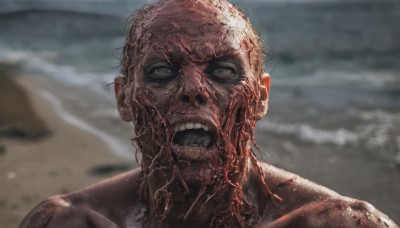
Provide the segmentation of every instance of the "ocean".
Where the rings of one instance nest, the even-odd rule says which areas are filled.
[[[259,154],[264,160],[328,186],[343,194],[368,200],[388,214],[399,224],[400,198],[400,27],[400,1],[234,1],[247,13],[265,41],[268,58],[265,64],[266,71],[271,74],[270,106],[267,117],[260,121],[257,127],[257,143],[263,148]],[[126,125],[119,127],[112,90],[108,85],[119,72],[120,55],[130,14],[148,1],[77,1],[73,4],[60,1],[4,1],[0,2],[0,62],[14,65],[24,71],[41,75],[39,80],[53,80],[74,89],[66,93],[62,99],[65,109],[90,124],[116,138],[127,135],[121,142],[125,148],[130,148],[130,131]],[[389,187],[391,194],[384,194]]]

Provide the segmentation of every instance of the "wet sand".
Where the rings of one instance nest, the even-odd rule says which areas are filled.
[[[70,192],[99,181],[129,168],[129,163],[111,153],[105,143],[97,137],[75,126],[68,124],[58,117],[49,102],[39,95],[38,90],[40,90],[35,81],[26,77],[20,77],[5,66],[0,66],[0,177],[1,184],[0,191],[0,221],[1,227],[17,227],[22,218],[37,204],[48,196]]]

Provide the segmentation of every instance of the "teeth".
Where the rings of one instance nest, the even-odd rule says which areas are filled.
[[[194,124],[190,122],[188,123],[186,123],[186,129],[193,129],[193,126]]]
[[[186,123],[179,124],[174,127],[175,132],[182,131],[189,129],[203,129],[205,131],[209,131],[209,127],[201,123],[188,122]]]

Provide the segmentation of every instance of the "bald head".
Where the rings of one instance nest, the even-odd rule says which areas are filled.
[[[143,57],[149,50],[154,51],[163,52],[166,56],[174,49],[183,49],[187,52],[190,52],[192,60],[197,61],[209,61],[204,56],[217,56],[227,54],[214,52],[216,49],[231,52],[237,51],[241,48],[247,50],[248,60],[254,75],[261,76],[262,72],[262,65],[264,61],[263,46],[259,36],[247,18],[238,8],[226,1],[222,0],[213,1],[209,0],[202,1],[182,0],[161,0],[154,4],[146,6],[137,13],[129,29],[124,49],[122,67],[122,73],[126,76],[133,76]],[[158,50],[150,50],[154,45],[158,45]],[[220,47],[224,46],[231,47],[231,50],[226,50]],[[163,42],[163,47],[160,51],[159,42]]]

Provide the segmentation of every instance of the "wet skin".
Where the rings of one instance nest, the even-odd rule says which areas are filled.
[[[328,189],[288,172],[263,163],[263,167],[270,189],[285,199],[283,202],[273,201],[261,191],[262,185],[258,181],[258,173],[250,173],[245,186],[249,198],[265,207],[264,215],[255,227],[392,227],[398,227],[385,215],[366,202],[344,197]],[[112,178],[68,195],[56,196],[48,198],[31,211],[19,227],[102,227],[106,228],[119,227],[140,227],[140,222],[145,206],[140,200],[139,189],[141,174],[140,168]],[[191,223],[173,227],[209,227],[196,223]],[[150,227],[162,227],[158,222]]]
[[[71,194],[49,198],[36,207],[22,222],[21,227],[141,227],[259,227],[398,227],[383,214],[365,202],[343,197],[332,191],[288,172],[257,161],[249,145],[252,140],[255,123],[266,113],[269,88],[269,75],[262,74],[255,36],[248,23],[235,8],[226,2],[202,3],[183,1],[163,1],[149,11],[135,24],[135,28],[128,35],[124,72],[126,76],[115,78],[115,89],[119,111],[123,120],[134,122],[136,135],[135,139],[143,155],[141,168],[115,177]],[[187,126],[193,123],[203,125],[202,129],[179,129],[183,125]]]

